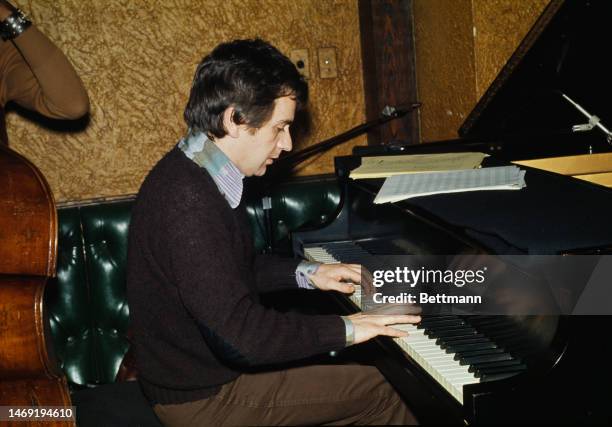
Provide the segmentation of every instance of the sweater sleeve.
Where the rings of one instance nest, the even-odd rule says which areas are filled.
[[[32,26],[12,42],[3,42],[0,76],[0,100],[3,106],[7,101],[14,101],[24,107],[38,112],[51,118],[74,119],[79,118],[89,111],[89,99],[81,81],[73,67],[63,53],[42,33]]]
[[[169,253],[170,268],[177,284],[179,296],[184,307],[197,324],[209,347],[220,357],[230,364],[248,366],[281,363],[343,348],[345,344],[345,327],[340,315],[320,315],[310,316],[294,313],[282,313],[263,307],[252,296],[248,286],[244,281],[244,261],[235,257],[240,251],[232,251],[231,227],[205,195],[192,193],[182,198],[165,228],[165,245]]]
[[[259,292],[267,292],[285,289],[293,289],[297,288],[296,275],[296,270],[301,260],[270,254],[259,254],[255,256],[254,265],[256,286]]]

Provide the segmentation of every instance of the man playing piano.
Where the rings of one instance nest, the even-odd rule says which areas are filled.
[[[304,366],[280,369],[279,364],[322,354],[371,339],[377,335],[404,336],[402,332],[387,325],[418,322],[420,317],[407,315],[307,315],[277,312],[259,305],[258,293],[293,287],[311,288],[351,293],[360,281],[360,265],[322,265],[255,254],[242,200],[243,176],[263,175],[268,165],[293,146],[289,130],[296,110],[307,101],[307,85],[290,61],[274,47],[261,40],[239,40],[219,45],[198,65],[184,116],[189,128],[186,136],[152,169],[141,188],[132,213],[128,258],[128,291],[137,367],[142,390],[165,425],[254,425],[341,424],[414,424],[416,419],[375,367],[355,365]]]

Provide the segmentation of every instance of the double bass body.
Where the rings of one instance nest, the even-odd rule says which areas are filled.
[[[43,303],[44,290],[48,280],[55,275],[57,244],[57,216],[52,194],[44,177],[32,163],[0,143],[0,405],[14,407],[54,407],[69,408],[71,404],[65,378],[58,369],[52,353]],[[29,425],[74,425],[73,421],[47,419],[40,421],[30,418]],[[15,425],[28,425],[21,421],[16,421]]]

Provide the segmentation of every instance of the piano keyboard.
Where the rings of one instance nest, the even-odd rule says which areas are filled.
[[[408,337],[392,338],[406,353],[460,403],[463,404],[463,385],[505,378],[526,370],[526,367],[521,360],[514,357],[458,316],[433,316],[424,318],[419,325],[406,324],[402,325],[393,325],[393,327],[408,332]],[[361,263],[371,254],[353,243],[334,243],[332,255],[330,245],[303,248],[305,257],[310,260],[325,263],[339,263],[344,259],[351,263]],[[475,321],[487,328],[503,329],[503,320],[481,316],[474,316],[480,318]],[[356,287],[356,291],[349,298],[358,308],[362,308],[360,287]],[[506,337],[507,340],[513,340],[514,336]]]
[[[325,249],[321,247],[308,247],[304,249],[304,255],[307,260],[319,262],[329,264],[340,263],[342,262],[338,260]],[[355,291],[348,297],[357,307],[361,309],[361,287],[355,285]]]

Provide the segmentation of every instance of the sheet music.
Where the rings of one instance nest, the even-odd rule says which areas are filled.
[[[470,169],[479,167],[487,154],[476,152],[462,152],[460,153],[449,153],[385,156],[363,157],[361,166],[351,171],[350,178],[354,179],[387,177],[399,174],[453,170]]]
[[[494,190],[517,190],[525,187],[525,171],[515,166],[505,166],[486,168],[440,172],[399,175],[392,176],[386,179],[374,201],[375,204],[400,201],[410,198],[436,194],[471,191]]]

